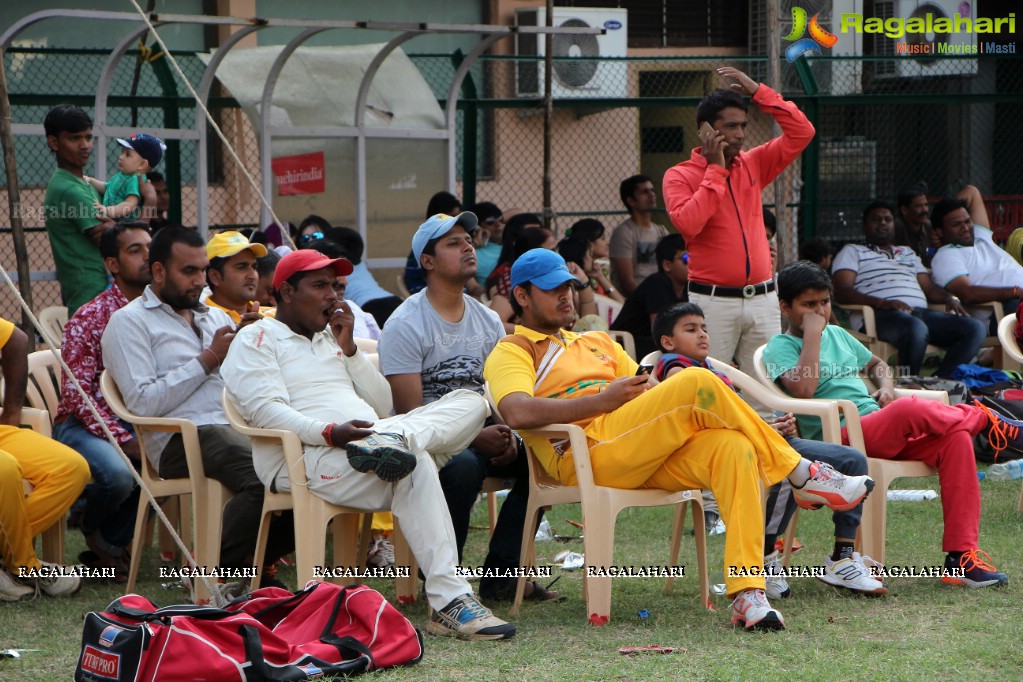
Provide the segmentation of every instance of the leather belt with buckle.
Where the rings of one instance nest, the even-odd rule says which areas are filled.
[[[757,284],[748,284],[742,287],[730,287],[714,285],[691,281],[688,284],[688,292],[693,293],[704,294],[712,296],[718,296],[750,299],[756,296],[769,293],[775,291],[775,283],[773,279]]]

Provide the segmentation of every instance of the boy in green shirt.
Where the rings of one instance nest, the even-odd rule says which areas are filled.
[[[88,163],[93,149],[92,122],[88,115],[77,106],[62,103],[48,112],[44,121],[47,145],[55,154],[57,168],[48,185],[44,201],[45,223],[50,241],[62,294],[70,316],[80,307],[107,288],[108,276],[98,245],[103,231],[111,225],[98,215],[95,205],[99,198],[95,190],[84,180],[83,169]]]

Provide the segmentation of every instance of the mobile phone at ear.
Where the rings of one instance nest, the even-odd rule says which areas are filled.
[[[705,121],[699,126],[699,130],[701,134],[707,132],[711,133],[715,132],[712,126],[706,121]]]
[[[638,366],[635,376],[649,375],[653,369],[653,365],[646,365],[642,364]]]

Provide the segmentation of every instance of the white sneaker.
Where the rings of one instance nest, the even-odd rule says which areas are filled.
[[[845,476],[826,463],[816,461],[810,464],[810,477],[802,487],[792,485],[793,497],[799,506],[810,509],[818,509],[824,505],[835,511],[849,511],[862,502],[874,487],[874,481],[868,476]]]
[[[770,606],[764,590],[756,589],[748,589],[739,593],[731,604],[731,623],[736,624],[741,624],[747,632],[756,629],[784,629],[784,622],[781,614]]]
[[[0,567],[0,600],[14,602],[35,595],[35,590],[28,585],[19,582],[5,570]]]
[[[395,553],[394,548],[391,542],[382,536],[374,539],[369,548],[367,555],[367,566],[377,568],[387,568],[393,566],[395,562]]]
[[[888,595],[888,589],[879,581],[871,576],[869,570],[865,565],[862,557],[857,552],[852,555],[833,562],[829,555],[824,562],[825,571],[823,576],[816,576],[824,583],[853,591],[874,595]]]
[[[862,555],[854,551],[853,556],[859,559],[866,568],[869,576],[870,575],[883,584],[885,581],[885,577],[883,574],[885,567],[882,563],[875,560],[871,557],[867,555]]]
[[[782,573],[782,566],[780,553],[776,551],[765,557],[764,556],[765,586],[765,591],[768,599],[776,599],[787,598],[791,593],[786,577]]]
[[[67,572],[71,572],[69,568],[45,561],[40,561],[41,567],[40,571],[46,574],[45,577],[27,577],[19,579],[21,583],[27,586],[37,594],[41,592],[56,597],[74,594],[81,586],[80,576],[76,575],[63,575]]]

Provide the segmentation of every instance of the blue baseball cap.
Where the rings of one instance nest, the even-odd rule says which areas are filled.
[[[431,217],[419,227],[412,240],[412,249],[415,260],[418,266],[422,254],[428,242],[444,235],[451,231],[456,225],[460,225],[470,234],[474,233],[478,227],[478,218],[473,212],[463,212],[455,216],[444,214],[437,214]]]
[[[162,159],[163,151],[166,150],[166,146],[159,138],[143,133],[139,133],[125,139],[117,138],[117,143],[123,147],[133,149],[144,159],[148,162],[150,169],[158,165]]]
[[[563,257],[556,252],[542,248],[537,248],[526,252],[515,261],[511,269],[511,287],[514,288],[528,282],[545,291],[552,290],[567,282],[579,283],[578,279],[570,272]]]

